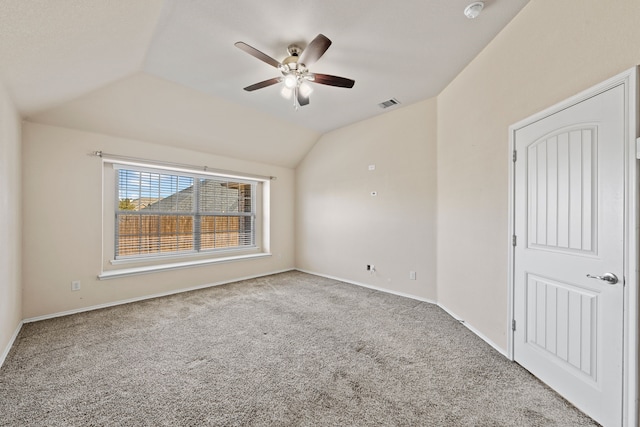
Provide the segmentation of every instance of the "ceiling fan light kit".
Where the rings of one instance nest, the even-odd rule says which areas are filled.
[[[284,83],[287,88],[291,89],[298,85],[298,80],[295,75],[291,74],[287,74],[284,79]]]
[[[307,97],[313,92],[313,88],[310,84],[305,81],[302,81],[299,86],[299,90],[302,96]]]
[[[313,39],[305,49],[295,44],[288,45],[289,56],[280,62],[245,43],[240,41],[235,43],[235,46],[262,61],[276,68],[282,73],[282,77],[273,78],[245,87],[244,91],[252,91],[280,83],[284,83],[281,94],[285,98],[293,98],[294,106],[296,110],[300,107],[309,104],[309,96],[313,90],[309,82],[337,87],[350,88],[354,87],[355,81],[347,78],[323,74],[311,73],[307,67],[317,61],[326,51],[332,43],[326,36],[320,34]]]

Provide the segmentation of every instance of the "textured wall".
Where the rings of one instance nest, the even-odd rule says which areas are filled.
[[[301,269],[432,300],[436,299],[435,271],[436,263],[435,247],[436,187],[436,100],[431,99],[325,134],[296,169],[296,266]],[[377,270],[373,275],[365,270],[366,264],[373,264]],[[416,280],[409,280],[409,271],[416,271]],[[376,169],[368,171],[368,166],[374,164]],[[377,191],[377,197],[370,196],[371,191]]]
[[[508,126],[618,73],[640,63],[640,25],[640,3],[636,0],[617,0],[613,2],[590,0],[533,0],[438,97],[438,301],[502,348],[507,347],[508,163]]]

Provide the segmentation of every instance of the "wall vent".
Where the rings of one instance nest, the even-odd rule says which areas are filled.
[[[378,104],[379,107],[385,109],[401,103],[396,99],[394,98],[388,100]]]

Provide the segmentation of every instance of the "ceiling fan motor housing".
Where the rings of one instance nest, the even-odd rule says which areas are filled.
[[[282,61],[282,64],[285,65],[288,70],[294,71],[298,69],[298,63],[299,55],[302,53],[303,49],[299,46],[295,44],[288,45],[288,51],[290,55]]]
[[[285,71],[294,70],[298,69],[298,56],[289,56],[282,61],[282,63],[285,67]]]

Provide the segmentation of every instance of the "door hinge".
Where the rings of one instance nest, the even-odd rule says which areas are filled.
[[[516,331],[516,321],[514,318],[512,321],[512,331]]]
[[[637,138],[636,141],[636,159],[640,159],[640,138]]]
[[[517,160],[517,151],[515,150],[513,150],[512,159],[513,162],[516,162]]]
[[[517,246],[517,237],[516,235],[512,235],[512,246]]]

